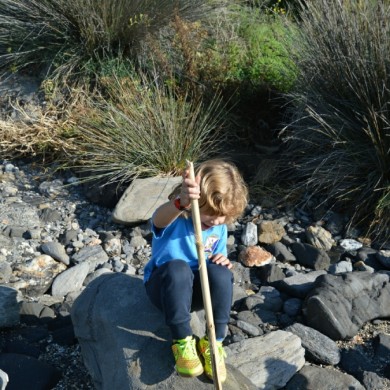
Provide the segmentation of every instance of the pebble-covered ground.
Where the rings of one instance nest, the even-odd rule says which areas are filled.
[[[83,363],[82,357],[79,345],[61,345],[55,342],[49,333],[44,338],[38,335],[36,343],[32,342],[40,352],[39,359],[58,369],[62,373],[62,377],[53,390],[68,390],[73,389],[81,390],[94,388],[89,374]],[[87,200],[82,186],[75,187],[68,187],[68,195],[56,197],[56,207],[61,210],[74,210],[76,205],[76,214],[79,225],[86,226],[95,219],[96,226],[103,226],[108,230],[120,230],[122,235],[129,234],[129,229],[110,223],[110,209],[96,205]],[[382,320],[375,320],[363,326],[357,335],[350,340],[336,342],[341,349],[352,348],[357,349],[376,365],[375,371],[382,376],[384,372],[390,371],[390,358],[386,361],[378,361],[374,359],[374,340],[378,333],[390,333],[390,321]],[[21,162],[14,165],[15,180],[24,190],[24,195],[29,196],[29,189],[33,190],[39,186],[47,180],[54,181],[57,175],[52,172],[48,177],[50,170],[38,169],[31,164]],[[19,339],[22,330],[32,340],[40,330],[33,325],[22,324],[18,328],[0,331],[1,342]],[[383,389],[390,389],[390,381],[386,379]],[[57,229],[54,225],[48,231],[48,235],[52,234]],[[70,177],[68,174],[66,178],[62,177],[61,180],[70,181]],[[2,165],[5,171],[6,161]],[[328,368],[340,370],[339,368],[330,367]],[[35,196],[32,190],[30,196]],[[133,264],[135,268],[140,264]],[[69,224],[74,223],[69,220]]]

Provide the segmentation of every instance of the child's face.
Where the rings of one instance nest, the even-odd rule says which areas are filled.
[[[219,224],[224,224],[226,219],[226,216],[211,216],[201,213],[200,216],[202,230],[206,230],[214,226],[221,225]]]

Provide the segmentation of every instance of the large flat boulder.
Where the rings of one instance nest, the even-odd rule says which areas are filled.
[[[268,390],[273,390],[282,388],[305,364],[305,350],[301,345],[301,341],[299,337],[289,332],[278,330],[265,335],[243,340],[243,341],[229,345],[228,352],[227,362],[233,365],[255,384],[257,389]]]
[[[96,390],[129,389],[167,390],[174,389],[199,390],[213,389],[214,385],[203,375],[197,378],[188,379],[178,376],[174,370],[174,361],[171,349],[171,341],[169,329],[165,326],[162,314],[150,303],[145,291],[142,280],[138,277],[117,273],[102,275],[90,283],[76,300],[72,308],[72,319],[76,336],[80,344],[85,364],[90,373]],[[232,366],[228,366],[228,377],[223,390],[257,389],[243,374]],[[193,313],[191,324],[195,334],[204,334],[205,323],[203,317]]]
[[[19,324],[20,318],[20,306],[22,298],[19,292],[15,289],[4,285],[0,285],[0,329],[14,326]]]
[[[181,182],[182,177],[151,177],[153,178],[135,179],[130,185],[121,197],[114,210],[112,216],[113,222],[130,225],[142,223],[150,219],[155,209],[168,200],[169,195],[175,186]]]
[[[350,375],[342,373],[338,371],[316,366],[305,366],[291,380],[286,387],[286,390],[316,389],[327,390],[364,390],[364,387],[357,379]]]
[[[378,318],[385,318],[390,316],[390,290],[389,275],[384,273],[356,272],[348,273],[337,275],[322,275],[317,279],[315,287],[308,295],[305,301],[304,309],[307,325],[319,331],[334,340],[339,340],[354,337],[365,322]]]

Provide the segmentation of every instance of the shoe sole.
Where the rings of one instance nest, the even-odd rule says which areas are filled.
[[[175,369],[179,376],[187,378],[191,378],[199,376],[203,374],[204,372],[203,368],[202,366],[202,370],[198,372],[196,372],[192,374],[184,373],[180,373],[182,372],[177,371],[176,366]]]

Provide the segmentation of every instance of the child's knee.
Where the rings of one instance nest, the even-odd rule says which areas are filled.
[[[184,261],[180,260],[173,260],[166,263],[165,275],[168,277],[172,280],[182,281],[186,280],[192,280],[193,278],[193,273],[191,269],[188,264]]]
[[[222,286],[227,285],[233,284],[233,273],[227,268],[223,266],[215,264],[210,264],[208,268],[208,272],[210,283],[216,283]]]

